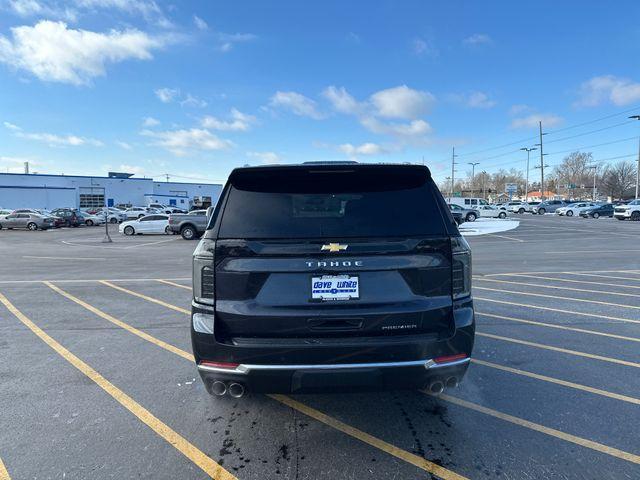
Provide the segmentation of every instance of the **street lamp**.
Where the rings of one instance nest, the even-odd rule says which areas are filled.
[[[639,139],[639,147],[638,151],[637,168],[636,179],[635,194],[635,198],[637,201],[639,194],[640,172],[640,136]],[[640,115],[634,115],[627,117],[630,119],[640,120]]]
[[[529,173],[529,168],[530,152],[538,149],[536,147],[526,148],[528,147],[524,147],[519,150],[526,151],[527,153],[527,157],[526,176],[525,197],[525,202],[529,201],[528,200],[528,193]],[[542,197],[542,193],[541,191],[541,195]]]
[[[596,186],[597,166],[589,166],[588,169],[593,169],[593,190],[592,199],[595,203],[596,199]]]
[[[468,164],[472,166],[471,186],[471,195],[473,198],[474,190],[475,172],[475,167],[477,164],[478,166],[480,162],[468,162]]]

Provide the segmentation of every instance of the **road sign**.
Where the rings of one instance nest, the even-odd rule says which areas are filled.
[[[517,183],[506,183],[505,186],[505,193],[512,195],[516,193],[517,191]]]

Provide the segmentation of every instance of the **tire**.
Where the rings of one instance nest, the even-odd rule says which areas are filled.
[[[571,217],[573,216],[573,211],[571,210],[567,210],[566,215],[566,216]]]
[[[503,219],[507,217],[505,216],[507,216],[505,212],[499,212],[498,217],[498,218]]]
[[[4,229],[3,228],[1,223],[0,226],[0,230]]]
[[[520,208],[518,211],[518,214],[523,214],[525,213],[525,209],[524,208]]]
[[[466,219],[467,222],[474,222],[477,218],[476,214],[472,213],[468,213],[470,214],[467,214]]]
[[[197,233],[194,227],[190,225],[189,225],[182,227],[180,233],[183,239],[188,240],[193,240],[197,238]]]
[[[36,231],[38,228],[36,223],[31,222],[27,224],[27,226],[28,230],[32,231]]]
[[[592,215],[592,216],[594,219],[598,219],[600,215],[598,212],[594,212]]]
[[[172,232],[169,226],[167,225],[165,228],[164,232],[168,235],[172,233]]]
[[[88,226],[93,226],[94,224],[94,222],[93,221],[89,219],[90,220],[86,220],[85,224]]]
[[[110,220],[109,218],[109,223],[113,224],[117,224],[118,222],[117,218],[113,217]]]
[[[126,226],[123,231],[125,235],[129,236],[134,235],[135,231],[133,227],[130,226]]]
[[[640,220],[640,211],[634,211],[631,213],[631,217],[630,217],[632,221],[636,221]]]
[[[137,219],[139,219],[145,216],[144,214],[141,214],[137,216]]]
[[[544,215],[546,212],[547,211],[543,208],[541,208],[538,210],[538,214],[540,215]]]

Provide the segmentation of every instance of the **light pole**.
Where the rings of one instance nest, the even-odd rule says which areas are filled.
[[[450,201],[453,196],[454,192],[455,176],[455,166],[456,164],[455,159],[457,156],[455,153],[455,147],[452,147],[452,151],[451,170],[451,188]]]
[[[475,167],[477,164],[478,166],[480,162],[468,162],[468,164],[472,166],[471,186],[471,195],[473,198],[474,192],[475,170]]]
[[[486,179],[487,173],[486,171],[482,171],[482,183],[483,195],[483,199],[486,200],[486,187],[485,189],[486,183]]]
[[[534,168],[540,168],[541,172],[541,201],[544,201],[544,168],[549,166],[544,164],[544,158],[545,154],[543,154],[543,135],[547,135],[544,132],[543,134],[541,121],[539,121],[539,143],[535,145],[540,147],[540,165]]]
[[[593,170],[593,188],[592,199],[595,203],[596,199],[596,186],[597,166],[589,166],[588,168]]]
[[[526,148],[528,147],[524,147],[519,150],[523,151],[527,151],[526,177],[525,196],[525,200],[523,201],[527,202],[528,200],[528,194],[529,174],[529,170],[530,152],[538,149],[536,147]]]
[[[637,167],[636,178],[635,195],[635,199],[638,199],[639,194],[640,172],[640,136],[639,139],[639,145],[638,152]],[[627,117],[630,119],[640,120],[640,115],[635,115]]]

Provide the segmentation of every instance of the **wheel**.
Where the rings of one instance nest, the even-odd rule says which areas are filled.
[[[524,208],[520,208],[518,211],[519,214],[521,214],[525,213],[525,209]]]
[[[472,213],[468,213],[470,214],[467,214],[466,219],[467,222],[473,222],[475,221],[477,217],[476,214]]]
[[[141,214],[137,216],[138,219],[142,218],[144,215],[145,214]]]
[[[165,234],[171,234],[172,232],[169,226],[167,225],[165,228]]]
[[[594,219],[595,219],[599,218],[600,214],[598,212],[594,212],[592,215]]]
[[[546,212],[547,211],[543,208],[541,208],[538,210],[538,214],[540,215],[544,215]]]
[[[186,240],[192,240],[196,238],[196,232],[193,226],[187,225],[182,228],[180,233],[181,233],[182,238]]]
[[[573,211],[571,210],[567,210],[566,215],[566,216],[570,217],[573,216]]]
[[[507,216],[505,212],[501,212],[498,214],[498,218],[503,219],[507,217],[505,216]]]
[[[93,226],[94,224],[93,220],[89,219],[87,220],[86,220],[85,224],[88,226]]]
[[[126,226],[124,229],[124,234],[130,236],[134,234],[135,232],[134,228],[130,226]]]
[[[631,219],[632,221],[636,221],[640,220],[640,211],[633,211],[631,215]]]
[[[109,223],[114,224],[118,223],[118,222],[117,218],[113,217],[109,219]]]
[[[2,230],[3,226],[2,228],[2,224],[0,224],[0,230]]]
[[[27,228],[31,231],[36,231],[37,229],[38,228],[36,223],[31,222],[27,224]]]

